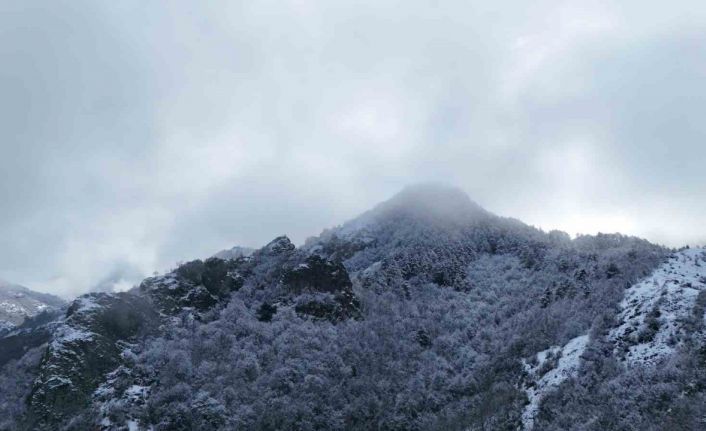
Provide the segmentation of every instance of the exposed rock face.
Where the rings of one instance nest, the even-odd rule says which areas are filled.
[[[294,251],[296,247],[290,240],[287,236],[279,236],[273,240],[260,250],[258,251],[258,255],[275,256]]]
[[[325,260],[319,256],[314,255],[307,258],[305,262],[284,274],[283,282],[294,292],[298,294],[306,292],[321,292],[334,294],[351,289],[352,285],[345,268],[341,263],[336,263]]]
[[[40,370],[28,402],[27,429],[38,430],[53,430],[59,424],[90,404],[92,394],[108,373],[120,364],[122,351],[127,343],[136,342],[143,336],[155,330],[159,323],[158,315],[148,302],[138,296],[127,293],[111,294],[99,293],[86,295],[73,302],[67,311],[66,318],[55,330],[40,366]]]
[[[223,260],[215,257],[208,259],[204,262],[197,260],[183,264],[173,272],[164,276],[148,278],[141,284],[139,290],[151,298],[162,312],[168,314],[173,314],[184,308],[193,308],[199,311],[204,311],[212,307],[225,298],[233,291],[241,287],[243,282],[243,278],[238,271],[244,259],[234,260]]]
[[[293,306],[298,313],[335,322],[359,315],[358,306],[347,271],[343,265],[299,250],[283,235],[251,255],[226,260],[215,257],[187,262],[168,274],[147,279],[134,291],[115,294],[95,293],[82,296],[69,305],[64,318],[29,332],[19,333],[8,339],[0,339],[0,346],[4,346],[13,358],[21,356],[23,349],[49,342],[28,402],[25,429],[50,430],[67,423],[78,412],[84,411],[94,402],[106,402],[105,391],[112,389],[111,382],[128,380],[131,372],[125,365],[123,355],[147,335],[158,333],[169,317],[186,313],[198,319],[205,312],[227,303],[231,294],[247,283],[263,289],[271,299],[260,307],[258,316],[263,321],[270,321],[278,310],[275,303]],[[100,396],[95,394],[99,387],[103,388]]]
[[[345,268],[342,263],[328,261],[318,256],[314,255],[307,258],[305,262],[284,274],[283,283],[296,294],[327,294],[322,297],[313,295],[299,302],[295,308],[297,312],[315,317],[338,321],[359,315],[359,304],[353,293],[351,281]]]

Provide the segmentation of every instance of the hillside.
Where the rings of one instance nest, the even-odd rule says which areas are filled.
[[[570,340],[564,347],[554,347],[538,353],[528,361],[524,362],[529,378],[525,384],[529,402],[523,413],[523,425],[525,430],[532,429],[539,413],[539,407],[543,397],[550,395],[555,397],[566,392],[551,393],[567,382],[564,390],[577,382],[569,379],[577,378],[588,366],[582,362],[591,357],[584,356],[589,341],[593,338],[594,343],[612,347],[613,351],[607,358],[615,368],[615,377],[621,376],[620,370],[629,375],[634,373],[638,375],[653,373],[661,367],[679,360],[704,360],[692,350],[696,347],[703,350],[706,297],[706,268],[702,264],[706,262],[706,248],[683,249],[673,254],[649,276],[626,289],[614,322],[603,329],[604,333],[585,334]],[[696,417],[687,417],[678,429],[699,429],[703,419]],[[562,409],[552,411],[546,406],[540,417],[550,423],[562,422],[554,418]],[[647,416],[639,429],[648,429],[655,426],[654,417]],[[611,430],[635,425],[633,417],[619,425],[610,423]],[[685,387],[705,383],[697,380],[689,382]],[[671,400],[662,398],[665,408]],[[704,402],[699,399],[694,405]],[[597,401],[589,397],[588,402]],[[596,382],[605,385],[607,381]],[[542,429],[549,425],[544,422]]]
[[[357,218],[310,239],[299,249],[284,235],[253,252],[222,253],[209,259],[189,262],[164,275],[149,278],[131,292],[90,294],[77,299],[59,319],[40,325],[48,340],[28,345],[27,353],[4,364],[1,374],[0,429],[203,430],[251,429],[256,430],[428,430],[607,429],[625,423],[624,413],[589,395],[602,390],[615,405],[638,406],[657,394],[615,392],[614,382],[636,381],[641,372],[663,382],[664,364],[673,364],[680,377],[659,388],[675,407],[671,410],[637,409],[629,420],[661,429],[680,420],[685,429],[700,429],[683,420],[684,410],[701,408],[705,369],[699,356],[703,350],[703,250],[692,249],[675,253],[640,239],[616,234],[572,238],[561,232],[546,232],[486,211],[456,189],[429,185],[409,188]]]
[[[55,296],[36,292],[25,287],[0,280],[0,333],[4,329],[11,329],[21,324],[28,318],[36,316],[43,312],[49,312],[58,310],[65,305],[65,301]]]

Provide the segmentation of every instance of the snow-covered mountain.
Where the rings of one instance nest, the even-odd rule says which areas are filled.
[[[615,355],[628,366],[639,364],[656,365],[679,349],[683,341],[682,332],[690,330],[684,324],[697,307],[697,301],[706,301],[706,250],[702,248],[684,249],[672,256],[648,277],[626,290],[619,316],[620,325],[610,331],[610,336],[615,345]]]
[[[637,369],[658,367],[686,348],[685,344],[693,341],[692,336],[696,334],[703,340],[703,333],[699,334],[706,316],[704,308],[706,304],[706,248],[687,248],[674,253],[648,276],[626,289],[619,307],[616,324],[604,336],[607,343],[613,347],[613,358],[626,368]],[[523,413],[523,429],[528,430],[532,429],[542,398],[569,379],[576,378],[581,370],[582,356],[589,342],[589,335],[585,334],[572,339],[563,347],[555,346],[538,353],[529,361],[523,361],[528,377],[525,386],[529,401]],[[700,325],[693,325],[694,318]]]
[[[132,430],[294,430],[515,430],[699,429],[706,401],[706,345],[703,249],[672,251],[640,239],[616,234],[572,238],[561,232],[546,232],[483,210],[458,189],[428,185],[409,188],[373,209],[296,247],[286,236],[279,236],[257,251],[234,249],[207,259],[188,262],[168,274],[151,277],[130,292],[89,294],[74,301],[63,315],[51,321],[37,322],[0,339],[0,351],[12,352],[0,366],[0,429],[43,430],[65,429]]]
[[[0,280],[0,331],[10,329],[22,324],[27,318],[35,316],[43,312],[57,310],[65,305],[65,301],[58,297],[52,295],[35,292],[25,287]]]

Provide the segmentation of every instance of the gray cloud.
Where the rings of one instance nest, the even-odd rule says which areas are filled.
[[[289,2],[157,3],[131,2],[4,2],[0,7],[0,95],[0,239],[0,277],[67,296],[113,283],[128,284],[151,272],[234,245],[257,246],[284,232],[298,242],[326,227],[339,224],[413,182],[442,181],[460,186],[487,209],[541,226],[577,232],[622,231],[671,245],[706,241],[701,215],[706,213],[706,131],[699,116],[706,106],[704,75],[706,9],[697,2],[599,2],[593,1],[493,2],[322,2],[302,0]]]

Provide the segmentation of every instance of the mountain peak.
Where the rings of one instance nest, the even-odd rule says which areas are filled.
[[[335,232],[339,235],[346,236],[389,222],[395,223],[409,221],[420,222],[425,225],[444,227],[467,225],[489,217],[493,215],[471,200],[467,194],[459,188],[439,183],[421,183],[406,187],[389,199],[377,205],[372,209],[343,225]]]
[[[381,203],[360,218],[364,220],[386,218],[411,218],[434,223],[467,223],[490,214],[477,204],[471,200],[467,194],[459,188],[437,183],[425,183],[408,186],[388,200]]]
[[[422,183],[408,186],[388,200],[380,205],[381,208],[403,208],[408,210],[429,212],[440,215],[470,215],[480,212],[486,212],[479,205],[472,201],[466,193],[459,188],[439,183]]]

